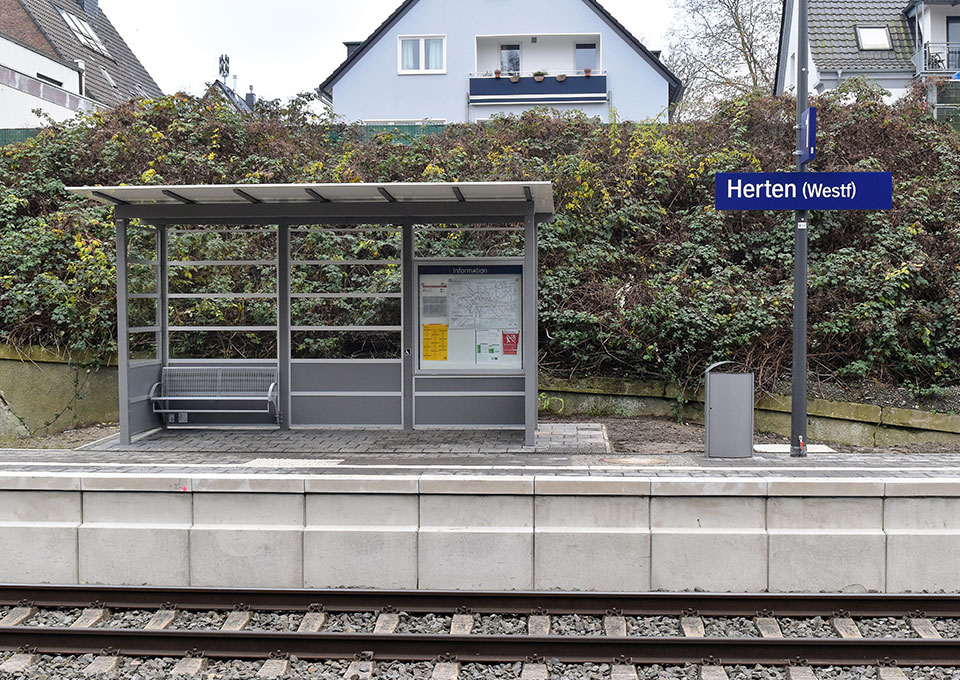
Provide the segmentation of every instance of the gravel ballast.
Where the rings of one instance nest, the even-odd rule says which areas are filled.
[[[756,625],[752,619],[744,617],[703,617],[705,637],[761,637]]]
[[[430,680],[434,666],[432,662],[385,662],[383,663],[377,663],[376,668],[373,674],[373,678],[382,678],[390,680],[405,680],[409,679],[418,680]]]
[[[759,666],[748,667],[739,665],[725,667],[725,670],[730,680],[783,680],[787,677],[785,669],[774,666]]]
[[[449,634],[452,622],[452,616],[428,613],[424,615],[415,615],[401,614],[396,633],[423,634]]]
[[[148,610],[115,610],[107,620],[99,623],[94,626],[96,628],[106,628],[139,629],[144,628],[154,615],[156,611]]]
[[[567,615],[555,616],[551,618],[551,633],[555,635],[598,636],[604,634],[603,627],[602,618],[597,616],[586,616],[573,614],[575,615]]]
[[[548,664],[548,671],[550,680],[604,680],[609,677],[611,666],[608,664],[594,664],[590,663],[578,664],[561,664]]]
[[[630,636],[655,637],[666,636],[681,636],[682,633],[678,617],[658,616],[651,616],[637,617],[629,616],[625,618],[627,633]]]
[[[39,610],[36,614],[21,625],[37,627],[67,627],[82,615],[82,609],[75,608],[73,609],[45,609]]]
[[[955,638],[960,637],[960,619],[954,618],[945,618],[941,619],[934,619],[933,623],[935,627],[941,635],[946,638]]]
[[[170,627],[171,629],[186,630],[219,630],[227,618],[227,614],[219,611],[181,611]]]
[[[461,680],[514,680],[519,677],[522,670],[522,663],[506,664],[486,664],[470,663],[461,665],[461,672],[460,676]]]
[[[279,632],[290,631],[295,632],[298,628],[303,618],[303,613],[287,612],[254,612],[250,621],[244,630],[273,631]]]
[[[919,636],[910,625],[908,618],[888,617],[882,617],[878,618],[865,618],[857,619],[856,622],[863,636],[871,638],[884,638],[888,639],[897,638],[918,638]]]
[[[473,633],[485,635],[521,635],[526,634],[527,628],[526,618],[515,616],[502,616],[497,614],[481,615],[479,623],[476,623],[476,617]]]
[[[377,617],[377,614],[369,612],[360,612],[358,613],[344,613],[328,614],[324,625],[320,632],[373,633]]]
[[[833,638],[839,636],[832,627],[829,620],[819,616],[817,617],[793,618],[786,617],[777,619],[784,637],[819,638]]]
[[[639,680],[698,680],[699,676],[699,665],[689,664],[682,666],[663,666],[658,664],[654,664],[649,666],[637,666]]]

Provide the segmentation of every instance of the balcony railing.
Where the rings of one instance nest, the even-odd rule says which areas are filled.
[[[537,77],[531,73],[515,74],[503,73],[498,77],[488,74],[471,74],[469,81],[469,100],[471,105],[485,105],[521,104],[541,105],[566,103],[577,104],[602,103],[608,100],[606,74],[593,72],[589,75],[579,72],[572,74],[556,71]]]
[[[916,68],[917,75],[926,74],[940,74],[955,73],[960,71],[960,43],[925,43],[923,47],[913,55],[912,60]]]

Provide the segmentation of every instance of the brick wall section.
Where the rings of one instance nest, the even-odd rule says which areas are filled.
[[[59,57],[51,44],[39,29],[19,0],[0,0],[0,33],[10,37],[51,57],[59,59]]]

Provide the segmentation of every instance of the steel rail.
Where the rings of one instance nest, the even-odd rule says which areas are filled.
[[[409,661],[434,660],[441,656],[454,656],[461,662],[520,662],[538,657],[568,663],[607,663],[626,658],[631,663],[654,663],[667,664],[700,663],[707,659],[715,663],[784,665],[798,659],[810,665],[872,665],[896,662],[900,665],[956,665],[960,655],[960,639],[810,639],[563,636],[392,634],[308,633],[252,631],[227,632],[223,631],[47,628],[15,626],[0,628],[0,649],[30,649],[43,654],[101,654],[132,656],[182,656],[201,653],[207,658],[262,659],[288,655],[306,659],[346,659],[372,653],[374,659]]]
[[[384,607],[394,607],[407,612],[453,613],[462,608],[478,613],[528,614],[535,609],[544,609],[553,614],[602,615],[614,609],[625,615],[676,615],[693,612],[700,615],[733,616],[754,616],[761,612],[774,616],[829,616],[841,613],[847,616],[899,616],[914,615],[960,617],[960,594],[820,594],[770,593],[749,594],[723,593],[643,593],[432,591],[409,591],[326,589],[271,589],[40,585],[0,585],[0,605],[15,605],[26,601],[42,607],[86,607],[92,603],[111,608],[176,608],[189,610],[210,609],[232,609],[239,605],[266,611],[304,611],[319,603],[327,611],[376,611]]]

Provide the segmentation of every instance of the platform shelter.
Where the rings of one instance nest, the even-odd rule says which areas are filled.
[[[414,429],[442,428],[523,429],[525,444],[534,445],[537,417],[537,225],[554,217],[553,194],[550,182],[488,182],[480,183],[395,183],[72,187],[67,191],[116,206],[120,420],[122,442],[159,427],[391,428]],[[219,356],[190,356],[191,339],[210,332],[224,338]],[[481,238],[479,245],[451,258],[450,239]],[[337,237],[353,236],[351,251],[336,251]],[[377,246],[364,247],[357,234],[377,235]],[[202,313],[203,304],[214,305],[214,312]],[[226,356],[235,343],[240,356]],[[204,277],[211,270],[226,274]],[[226,300],[231,314],[221,312]]]

